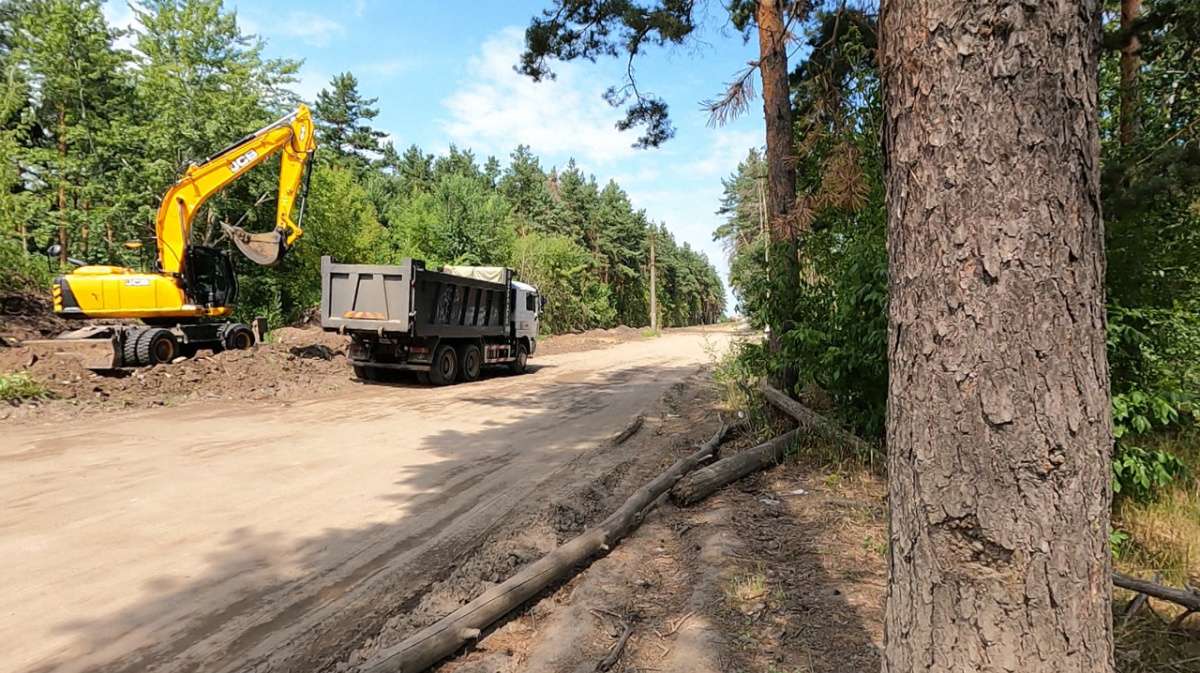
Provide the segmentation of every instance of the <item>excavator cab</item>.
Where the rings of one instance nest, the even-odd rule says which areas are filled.
[[[187,249],[185,270],[186,292],[189,300],[196,305],[208,308],[220,308],[232,305],[236,299],[237,291],[237,281],[230,258],[224,251],[212,247],[195,245]]]

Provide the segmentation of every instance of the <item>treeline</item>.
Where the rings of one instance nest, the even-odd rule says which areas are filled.
[[[0,289],[40,285],[74,260],[150,268],[154,251],[127,249],[126,240],[153,241],[154,214],[162,194],[188,167],[291,110],[300,102],[291,89],[300,63],[266,58],[260,37],[245,34],[220,0],[145,0],[132,7],[139,27],[129,34],[106,23],[99,0],[13,0],[0,7]],[[371,123],[379,112],[349,72],[335,78],[311,105],[319,127],[318,150],[304,223],[305,236],[279,267],[265,270],[233,254],[241,283],[238,315],[267,315],[274,325],[292,320],[319,301],[319,257],[327,253],[347,262],[391,263],[410,255],[434,264],[512,265],[520,278],[539,286],[549,299],[543,327],[550,332],[649,323],[649,247],[655,241],[660,325],[679,326],[719,320],[725,309],[721,279],[704,255],[676,241],[663,224],[649,221],[614,181],[602,186],[572,163],[546,171],[527,147],[517,147],[505,166],[495,156],[478,161],[470,151],[452,147],[446,156],[433,156],[414,146],[400,154]],[[275,158],[213,196],[195,220],[194,239],[201,244],[225,245],[221,222],[263,232],[272,227],[278,162]],[[41,254],[53,242],[62,248],[56,261]]]
[[[1193,0],[1148,0],[1137,23],[1122,30],[1118,11],[1107,11],[1100,78],[1102,187],[1107,256],[1108,343],[1116,434],[1115,485],[1123,492],[1147,493],[1181,472],[1181,463],[1167,452],[1145,449],[1148,434],[1189,421],[1200,393],[1200,153],[1196,128],[1200,120],[1200,69],[1196,69],[1196,45],[1200,43],[1200,3]],[[789,254],[788,249],[770,250],[764,235],[762,180],[766,172],[762,156],[753,151],[725,183],[725,224],[715,233],[731,254],[731,283],[742,310],[759,325],[795,325],[783,335],[783,353],[767,367],[798,367],[800,384],[816,384],[838,398],[843,419],[870,435],[882,434],[887,394],[887,267],[881,103],[875,16],[868,11],[819,12],[807,26],[810,55],[795,68],[791,79],[799,157],[796,220],[802,230],[797,253],[804,279],[788,295],[767,270],[767,255]],[[1121,48],[1135,31],[1141,44],[1131,78],[1121,81]],[[796,297],[791,304],[771,300],[772,295]]]

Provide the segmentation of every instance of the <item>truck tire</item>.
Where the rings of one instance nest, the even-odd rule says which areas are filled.
[[[254,345],[255,341],[254,335],[251,329],[247,325],[236,323],[230,323],[222,326],[218,332],[218,338],[220,342],[221,349],[226,350],[244,350],[248,349]]]
[[[429,373],[428,371],[417,371],[416,374],[417,382],[422,385],[430,385],[431,383]]]
[[[353,370],[355,377],[364,382],[371,382],[376,380],[376,376],[377,371],[375,368],[355,365],[353,366]]]
[[[122,364],[126,367],[135,367],[144,365],[139,359],[137,349],[137,343],[139,338],[146,330],[135,329],[129,330],[124,334],[124,340],[122,344]]]
[[[458,354],[459,363],[458,378],[460,382],[472,382],[478,380],[482,366],[482,357],[480,349],[476,344],[467,344],[460,347]]]
[[[527,368],[527,364],[528,354],[525,346],[522,344],[518,346],[517,355],[515,359],[509,363],[508,367],[510,373],[515,375],[524,374]]]
[[[137,338],[137,355],[139,362],[148,365],[153,365],[169,363],[175,359],[179,352],[177,339],[172,331],[162,328],[154,328],[143,331]]]
[[[433,385],[442,386],[453,384],[458,376],[458,359],[455,349],[450,344],[443,344],[436,350],[429,375],[430,381]]]

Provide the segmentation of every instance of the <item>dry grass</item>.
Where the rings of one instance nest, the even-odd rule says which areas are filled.
[[[1200,585],[1200,431],[1191,430],[1180,434],[1159,436],[1148,441],[1146,448],[1164,449],[1180,457],[1191,472],[1191,478],[1177,481],[1162,491],[1154,502],[1120,501],[1114,510],[1113,525],[1130,536],[1120,547],[1116,563],[1118,570],[1137,576],[1150,577],[1161,572],[1163,582],[1177,586],[1185,584]],[[1128,623],[1116,628],[1117,669],[1122,673],[1163,673],[1200,672],[1200,616],[1192,615],[1174,630],[1168,625],[1184,611],[1174,604],[1151,600],[1148,607]],[[1124,603],[1134,597],[1130,592],[1117,590],[1118,624]]]
[[[1161,492],[1155,501],[1142,503],[1125,500],[1118,503],[1114,513],[1114,526],[1128,533],[1131,539],[1123,547],[1117,562],[1118,567],[1127,572],[1144,575],[1162,572],[1164,581],[1178,585],[1187,582],[1200,585],[1200,432],[1190,432],[1156,438],[1148,448],[1168,450],[1181,458],[1191,473],[1191,478],[1177,481]]]

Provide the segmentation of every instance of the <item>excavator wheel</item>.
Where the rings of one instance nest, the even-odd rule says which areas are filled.
[[[137,339],[137,356],[140,363],[148,365],[155,365],[172,362],[178,354],[178,343],[174,334],[170,330],[159,328],[153,328],[141,332]]]
[[[251,329],[247,325],[236,323],[225,324],[219,331],[218,335],[222,348],[226,350],[244,350],[248,349],[254,345],[255,341],[254,335]]]
[[[124,340],[122,346],[122,365],[128,367],[134,367],[143,365],[138,356],[137,345],[139,337],[147,330],[130,330],[124,334]]]

